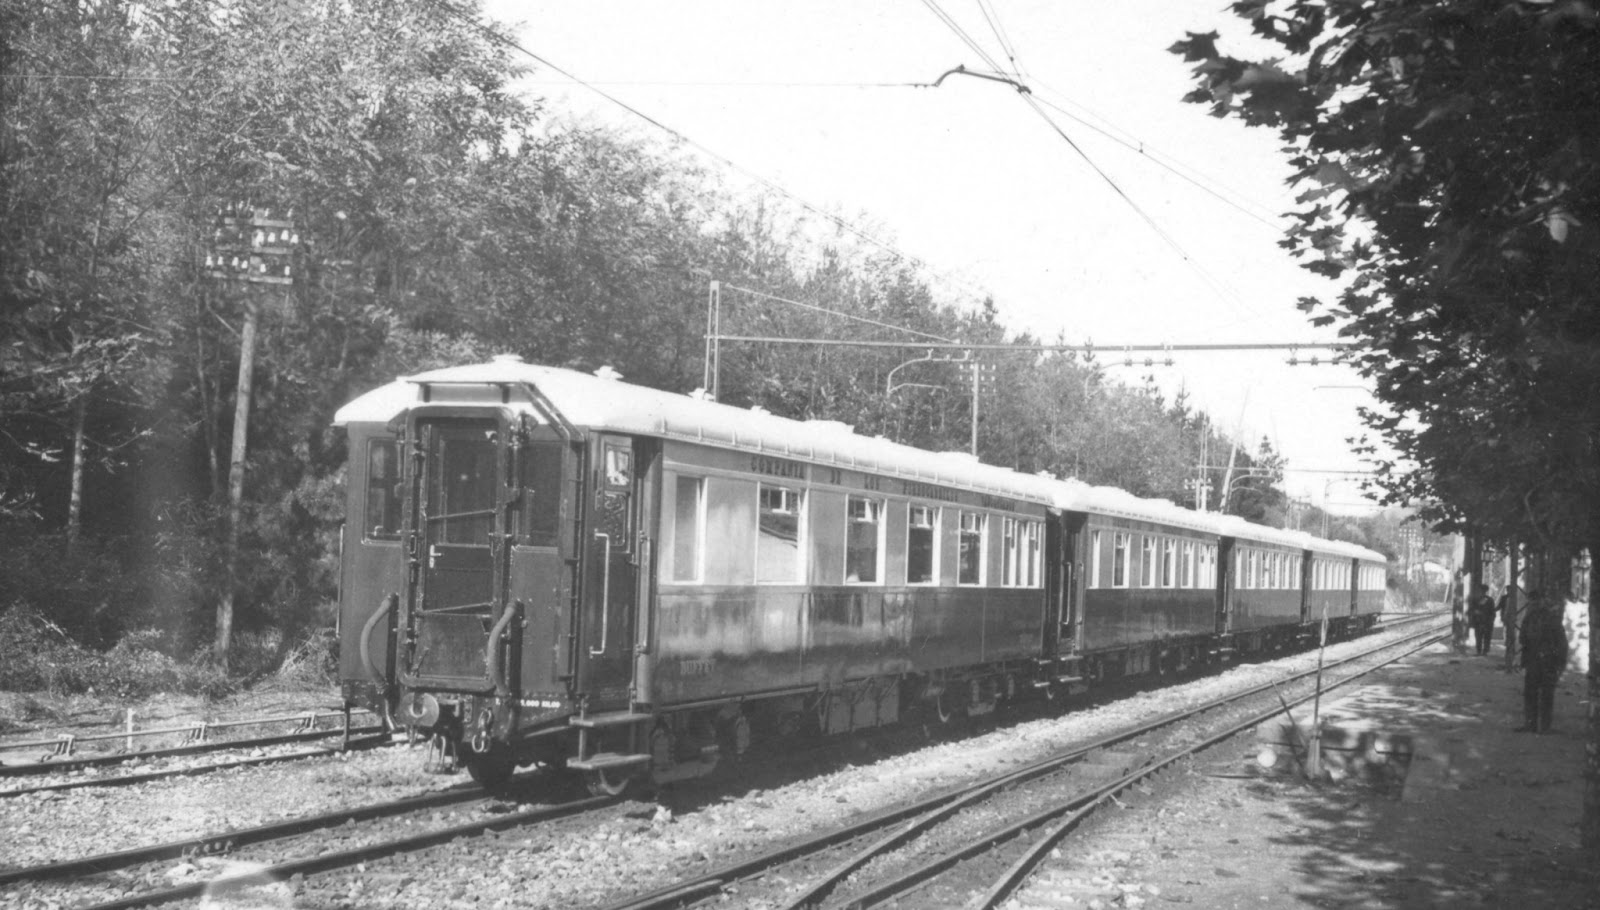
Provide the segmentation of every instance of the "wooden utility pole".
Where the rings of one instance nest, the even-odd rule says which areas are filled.
[[[240,355],[229,471],[225,585],[217,604],[213,658],[222,669],[228,669],[237,585],[238,557],[253,378],[254,360],[260,307],[251,287],[258,285],[292,285],[292,256],[299,239],[290,219],[271,219],[269,211],[244,204],[218,213],[213,239],[213,252],[207,256],[206,271],[212,277],[245,284],[244,323],[240,333]]]

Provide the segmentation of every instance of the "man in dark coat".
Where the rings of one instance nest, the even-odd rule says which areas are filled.
[[[1555,687],[1566,665],[1569,645],[1565,631],[1562,612],[1553,600],[1536,591],[1530,594],[1527,612],[1520,629],[1521,663],[1525,670],[1524,701],[1525,724],[1519,731],[1546,733],[1551,727]]]
[[[1483,656],[1489,654],[1495,615],[1495,603],[1489,593],[1488,585],[1480,582],[1475,586],[1475,590],[1467,603],[1467,620],[1473,632],[1477,656]]]

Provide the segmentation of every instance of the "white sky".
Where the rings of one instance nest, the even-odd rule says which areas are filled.
[[[1331,286],[1295,265],[1281,249],[1277,214],[1292,207],[1286,160],[1271,133],[1216,118],[1180,99],[1192,86],[1187,65],[1165,49],[1189,31],[1222,30],[1226,51],[1260,51],[1221,0],[992,1],[1028,82],[1051,117],[1093,162],[1092,167],[1007,85],[954,75],[936,89],[880,85],[930,82],[957,65],[990,69],[924,2],[693,0],[487,0],[491,16],[514,24],[524,47],[813,206],[840,213],[952,281],[951,295],[994,294],[1004,324],[1048,340],[1091,341],[1109,351],[1123,344],[1233,344],[1332,341],[1331,329],[1314,329],[1293,304],[1302,295],[1334,296]],[[1178,354],[1173,368],[1113,367],[1111,376],[1133,384],[1150,371],[1168,391],[1186,385],[1194,402],[1253,444],[1265,434],[1288,456],[1290,494],[1345,512],[1360,506],[1357,484],[1320,471],[1362,469],[1345,440],[1362,432],[1355,407],[1373,401],[1350,369],[1327,365],[1289,367],[1287,352]],[[540,67],[524,86],[557,108],[660,138],[660,131],[584,87]],[[941,7],[992,57],[1006,60],[977,0],[940,0]],[[1226,202],[1152,163],[1157,158],[1212,187]],[[1157,225],[1153,227],[1094,171],[1097,166]],[[1109,139],[1049,105],[1095,124],[1148,154]]]

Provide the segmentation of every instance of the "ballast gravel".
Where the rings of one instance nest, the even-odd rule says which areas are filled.
[[[618,900],[963,781],[1037,759],[1074,743],[1235,690],[1254,686],[1315,666],[1314,651],[1267,664],[1249,665],[1048,719],[1032,720],[882,758],[866,754],[849,766],[797,780],[777,774],[766,787],[760,771],[738,775],[736,787],[701,785],[663,793],[657,805],[639,803],[601,817],[573,819],[464,840],[415,854],[372,861],[357,869],[295,878],[257,892],[261,905],[327,908],[386,907],[418,908],[587,907]],[[464,774],[438,775],[424,771],[425,749],[399,747],[132,785],[0,798],[0,868],[12,868],[144,846],[469,784]],[[224,858],[172,863],[165,876],[180,881],[227,865]],[[0,908],[41,906],[24,883],[0,888]],[[1362,642],[1329,646],[1328,659],[1371,645],[1376,635]]]

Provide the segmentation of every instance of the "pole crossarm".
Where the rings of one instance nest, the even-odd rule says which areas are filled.
[[[1341,351],[1350,350],[1351,345],[1332,342],[1248,343],[1224,344],[1145,344],[1131,345],[1067,344],[1027,344],[894,341],[735,335],[714,335],[709,340],[718,341],[886,348],[917,348],[933,350],[988,351],[1025,353],[1044,352],[1120,353],[1132,351],[1141,352],[1235,352],[1310,349]]]

